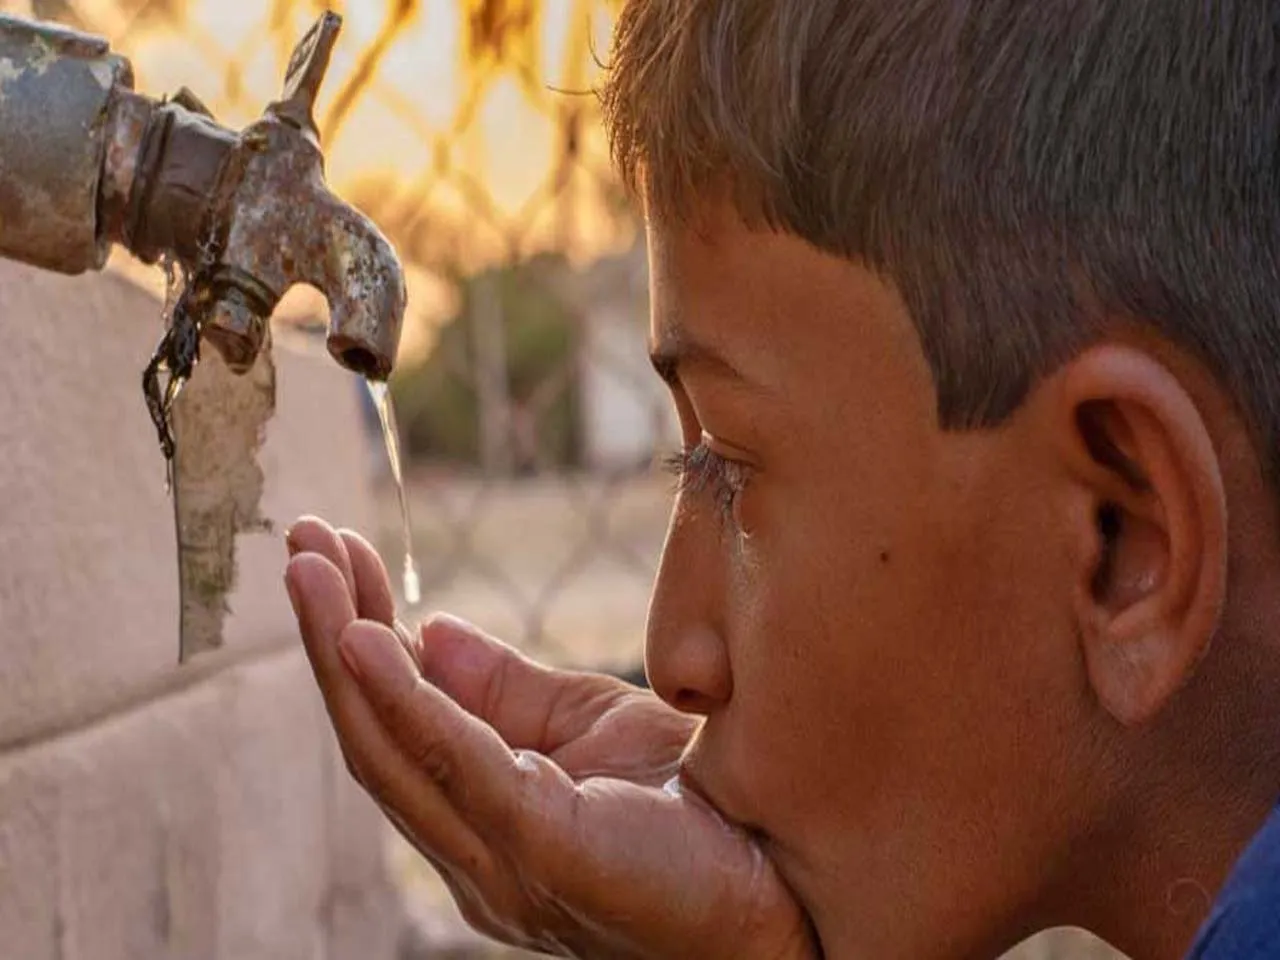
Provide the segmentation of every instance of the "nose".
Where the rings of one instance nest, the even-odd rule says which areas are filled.
[[[715,555],[719,537],[691,518],[683,523],[678,506],[663,552],[649,610],[646,639],[646,667],[651,687],[666,703],[686,713],[708,716],[728,704],[733,691],[732,668],[723,628],[725,592],[723,560]]]

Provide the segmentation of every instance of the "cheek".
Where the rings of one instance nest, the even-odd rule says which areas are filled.
[[[904,819],[917,829],[992,830],[984,821],[1003,789],[1025,790],[1024,771],[1039,760],[1058,720],[1053,704],[1074,697],[1070,643],[1059,629],[1071,607],[1057,605],[1065,570],[1038,527],[1050,521],[1031,494],[1014,501],[1008,482],[995,477],[954,493],[878,501],[826,499],[827,509],[792,509],[785,524],[765,515],[767,503],[746,505],[759,513],[733,585],[728,639],[735,691],[721,733],[732,765],[760,803],[767,826],[813,849],[828,847],[832,833],[902,836]],[[975,509],[974,503],[997,504],[995,509]]]
[[[895,554],[904,547],[891,533],[896,522],[890,513],[862,500],[856,510],[822,509],[807,509],[802,499],[790,498],[785,518],[777,514],[770,497],[759,495],[743,500],[743,523],[750,536],[742,542],[725,631],[733,673],[734,695],[718,733],[736,775],[767,810],[762,812],[771,832],[790,837],[825,833],[831,822],[874,800],[884,772],[899,750],[904,728],[915,724],[910,718],[919,679],[911,654],[906,613],[920,609],[910,564]]]

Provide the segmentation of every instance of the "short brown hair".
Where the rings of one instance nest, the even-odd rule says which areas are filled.
[[[864,263],[888,277],[905,297],[934,374],[944,427],[995,425],[1016,408],[1036,381],[1100,334],[1102,317],[1133,316],[1199,357],[1231,390],[1260,438],[1259,448],[1273,478],[1280,475],[1280,2],[1273,0],[630,0],[620,15],[602,100],[617,169],[654,214],[672,216],[694,208],[709,189],[727,185],[743,219],[798,236],[823,250]]]

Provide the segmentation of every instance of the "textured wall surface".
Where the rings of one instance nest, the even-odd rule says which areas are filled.
[[[338,523],[366,528],[372,520],[366,450],[350,377],[325,359],[276,351],[279,397],[261,460],[267,477],[263,508],[277,532],[240,538],[240,587],[232,596],[224,649],[177,667],[178,601],[172,512],[163,487],[163,465],[140,394],[140,373],[161,330],[157,301],[117,276],[62,278],[0,261],[0,811],[0,956],[7,960],[140,960],[147,958],[381,960],[395,955],[404,919],[385,863],[381,816],[346,775],[296,635],[282,583],[284,526],[301,512],[317,512]]]

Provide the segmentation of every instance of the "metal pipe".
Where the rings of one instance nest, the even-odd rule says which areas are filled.
[[[59,273],[74,274],[103,267],[111,244],[97,216],[99,186],[107,141],[108,119],[116,90],[132,87],[132,71],[126,59],[110,53],[106,40],[63,28],[0,14],[0,255]]]
[[[110,53],[105,39],[0,14],[0,255],[66,274],[102,268],[112,243],[120,243],[148,264],[170,254],[185,267],[191,291],[185,302],[199,331],[238,372],[248,370],[258,354],[272,310],[291,286],[302,281],[321,289],[330,303],[329,350],[338,363],[364,376],[385,380],[394,364],[406,302],[402,268],[390,243],[369,219],[329,191],[312,111],[342,21],[336,14],[323,14],[293,52],[282,98],[268,106],[262,118],[239,133],[219,125],[195,96],[185,89],[161,102],[134,92],[130,63]]]

